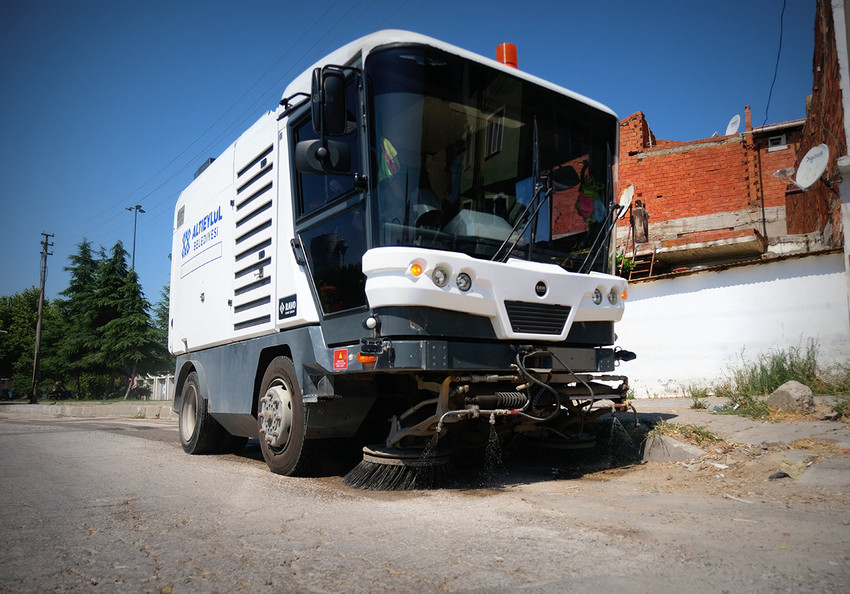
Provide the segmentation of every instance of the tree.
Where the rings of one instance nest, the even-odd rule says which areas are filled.
[[[67,298],[56,303],[61,315],[59,324],[61,337],[57,345],[56,358],[61,362],[63,371],[74,380],[75,392],[79,398],[83,393],[81,381],[82,374],[98,372],[98,360],[99,344],[94,319],[96,310],[94,300],[99,262],[92,253],[91,244],[84,238],[78,246],[77,253],[69,257],[70,265],[64,268],[71,274],[68,287],[59,294]]]
[[[120,388],[127,399],[135,375],[174,369],[172,360],[167,351],[168,305],[167,289],[163,294],[163,303],[158,304],[156,326],[150,314],[151,307],[140,287],[137,274],[127,267],[127,254],[119,240],[108,254],[102,247],[97,254],[84,238],[66,269],[70,274],[70,282],[55,305],[45,303],[42,345],[42,373],[51,382],[73,378],[76,396],[108,395]],[[38,289],[32,288],[19,295],[0,298],[0,328],[9,333],[0,335],[0,377],[14,377],[16,391],[23,393],[30,389],[38,299]]]
[[[153,324],[156,334],[158,346],[155,355],[153,371],[160,372],[173,372],[175,365],[174,357],[168,351],[168,337],[170,298],[170,285],[166,285],[161,291],[160,296],[160,300],[153,309]]]
[[[39,294],[39,289],[33,287],[18,294],[0,297],[0,329],[5,330],[0,336],[0,377],[12,379],[15,394],[27,394],[32,392],[32,375]],[[55,347],[57,310],[46,298],[43,310],[43,328],[42,347],[45,352],[49,352]],[[47,377],[55,376],[55,362],[45,358],[42,362],[42,376]]]
[[[161,345],[148,313],[150,305],[145,298],[138,283],[136,271],[130,271],[114,302],[120,315],[106,323],[103,329],[104,347],[108,349],[108,353],[104,353],[104,357],[110,357],[114,370],[128,372],[131,379],[139,373],[145,373],[152,370],[157,347]],[[133,383],[129,381],[123,398],[128,398]]]
[[[161,370],[160,361],[167,356],[165,345],[153,324],[149,312],[151,307],[141,289],[136,272],[127,270],[127,254],[120,241],[112,248],[110,256],[102,260],[98,269],[96,288],[94,298],[96,316],[93,323],[100,340],[98,359],[101,366],[110,372],[114,378],[129,376],[130,380],[124,393],[125,400],[129,395],[135,375]]]

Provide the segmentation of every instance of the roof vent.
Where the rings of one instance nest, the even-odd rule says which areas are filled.
[[[216,158],[210,157],[198,168],[194,175],[193,179],[197,179],[215,160]]]

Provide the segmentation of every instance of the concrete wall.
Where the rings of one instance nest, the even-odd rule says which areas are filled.
[[[690,384],[708,386],[727,376],[730,365],[739,365],[742,357],[753,358],[761,352],[805,345],[810,337],[818,341],[822,365],[850,362],[850,319],[843,253],[812,255],[630,284],[624,319],[617,326],[618,344],[639,354],[635,361],[622,364],[618,370],[628,376],[637,397],[681,395],[684,387]]]

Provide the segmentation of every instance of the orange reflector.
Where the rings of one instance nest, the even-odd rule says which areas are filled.
[[[626,288],[624,288],[623,293],[622,291],[621,298],[622,300],[626,300],[628,297],[628,292]]]
[[[361,363],[375,363],[378,357],[370,355],[365,355],[362,353],[358,353],[357,356],[357,360]]]
[[[419,263],[414,263],[409,266],[409,271],[412,276],[417,277],[421,275],[422,273],[422,267]]]

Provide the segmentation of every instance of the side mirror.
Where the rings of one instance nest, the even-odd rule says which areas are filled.
[[[316,68],[312,75],[311,102],[313,127],[316,133],[325,136],[338,136],[346,133],[347,116],[346,93],[346,82],[343,70],[334,67]]]
[[[557,191],[562,191],[578,185],[581,181],[575,169],[571,166],[563,166],[550,171],[549,176],[553,188]]]
[[[296,170],[305,173],[327,174],[332,173],[346,174],[350,172],[351,164],[351,158],[349,146],[341,141],[326,140],[324,144],[319,140],[309,140],[296,143],[295,150],[295,162]]]

